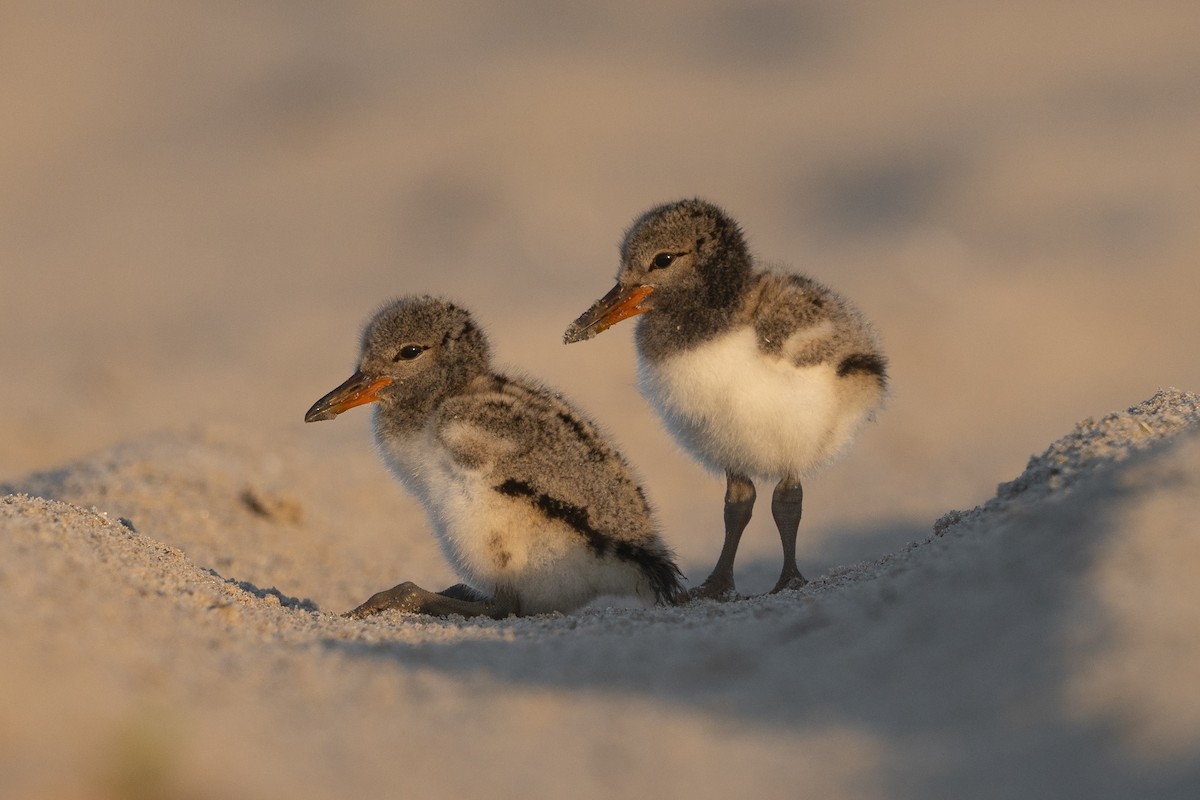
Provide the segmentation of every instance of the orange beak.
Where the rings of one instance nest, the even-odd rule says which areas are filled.
[[[564,343],[572,343],[587,340],[625,319],[647,312],[651,308],[640,305],[654,291],[654,287],[647,285],[636,285],[625,288],[618,284],[569,326],[564,335]]]
[[[305,422],[312,422],[330,419],[351,408],[377,401],[379,391],[393,382],[393,378],[389,377],[370,378],[357,370],[350,378],[316,402],[305,415]]]

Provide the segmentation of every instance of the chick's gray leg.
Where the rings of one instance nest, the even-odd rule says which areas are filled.
[[[711,599],[726,600],[737,599],[733,570],[737,549],[742,535],[751,518],[756,495],[755,488],[750,478],[730,471],[727,475],[727,486],[724,509],[725,539],[719,558],[712,572],[702,585],[688,592],[688,599]]]
[[[489,601],[489,596],[485,593],[474,588],[464,583],[460,583],[449,587],[437,593],[445,597],[467,601],[484,602]]]
[[[803,490],[799,480],[785,478],[775,488],[772,499],[772,513],[780,535],[783,552],[783,565],[780,578],[771,593],[779,592],[788,589],[798,589],[804,586],[807,582],[800,572],[796,562],[796,543],[798,528],[802,516]]]
[[[390,589],[375,594],[365,602],[343,616],[360,619],[391,609],[412,613],[441,617],[456,615],[467,617],[485,616],[500,619],[518,611],[510,602],[488,598],[470,587],[461,584],[451,587],[442,593],[435,593],[424,589],[411,582],[404,582]]]

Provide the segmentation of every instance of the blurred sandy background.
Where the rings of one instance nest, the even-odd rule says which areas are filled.
[[[1200,226],[1200,10],[1192,3],[873,4],[832,2],[560,3],[7,3],[0,10],[0,343],[0,478],[61,464],[116,441],[208,420],[360,452],[363,471],[382,470],[369,450],[367,413],[304,430],[302,411],[350,371],[362,322],[388,297],[417,291],[449,295],[473,309],[489,331],[501,361],[554,383],[610,429],[646,480],[667,531],[694,572],[706,571],[717,547],[721,481],[705,473],[672,445],[635,389],[631,323],[584,345],[560,345],[564,326],[611,285],[620,234],[635,214],[660,201],[698,194],[725,205],[742,223],[761,259],[810,273],[851,296],[875,323],[893,360],[894,398],[848,459],[809,485],[802,549],[820,567],[917,538],[944,509],[976,504],[1077,419],[1133,404],[1161,386],[1200,387],[1195,285]],[[778,547],[762,514],[747,537],[747,562]]]
[[[164,784],[190,797],[377,795],[383,790],[532,797],[641,788],[656,794],[861,797],[1194,796],[1195,695],[1195,438],[1095,477],[1110,454],[1087,438],[1072,464],[1082,488],[1063,504],[1058,476],[993,513],[910,552],[943,512],[983,502],[1078,420],[1137,404],[1161,386],[1200,389],[1196,279],[1200,248],[1200,6],[1180,3],[871,4],[858,2],[549,3],[83,3],[4,0],[0,19],[0,485],[77,505],[8,497],[0,507],[0,685],[5,691],[0,743],[14,786],[42,786],[44,797],[147,797]],[[448,295],[470,307],[489,332],[500,361],[554,383],[611,431],[642,476],[688,577],[702,580],[718,552],[722,484],[676,450],[636,391],[630,322],[584,345],[562,346],[564,326],[611,285],[622,229],[647,206],[692,194],[718,201],[739,219],[763,260],[808,272],[852,297],[878,328],[892,361],[894,397],[846,460],[808,483],[799,555],[812,592],[737,604],[473,624],[403,620],[351,623],[330,615],[405,577],[436,588],[451,580],[418,510],[372,454],[367,412],[305,427],[303,411],[352,370],[360,325],[388,297],[420,291]],[[739,587],[761,592],[778,574],[778,540],[761,508],[739,558]],[[1171,415],[1121,416],[1117,452],[1195,424],[1195,398],[1174,397]]]

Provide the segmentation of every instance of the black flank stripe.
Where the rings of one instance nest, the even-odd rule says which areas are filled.
[[[612,539],[590,525],[586,509],[563,501],[537,490],[527,482],[516,479],[508,479],[494,489],[505,496],[527,498],[549,518],[562,521],[583,536],[589,547],[598,558],[610,552],[618,559],[636,564],[649,580],[656,597],[660,602],[673,603],[680,597],[683,590],[679,580],[681,573],[671,560],[650,552],[644,548],[631,543]]]
[[[862,372],[876,376],[882,387],[886,382],[886,359],[878,354],[860,353],[848,356],[839,363],[836,373],[840,378],[855,372]]]
[[[590,525],[586,508],[571,504],[534,489],[529,483],[515,479],[508,479],[495,488],[500,493],[510,497],[525,497],[530,499],[537,508],[549,518],[561,521],[583,536],[591,550],[598,556],[603,556],[611,547],[612,542],[608,537]]]

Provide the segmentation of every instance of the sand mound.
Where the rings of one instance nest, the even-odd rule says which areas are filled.
[[[0,487],[0,682],[7,700],[0,722],[0,795],[7,797],[321,797],[481,793],[534,797],[631,795],[797,797],[1184,797],[1200,788],[1200,640],[1194,635],[1200,536],[1200,397],[1170,390],[1124,412],[1082,422],[980,508],[942,516],[927,540],[876,562],[836,568],[800,592],[730,603],[654,609],[593,609],[576,615],[500,621],[438,621],[393,614],[360,623],[335,616],[352,599],[382,586],[396,566],[371,564],[381,517],[413,510],[363,502],[361,481],[339,483],[301,447],[208,430],[152,438],[113,448],[86,461]],[[436,555],[413,549],[422,564]]]

